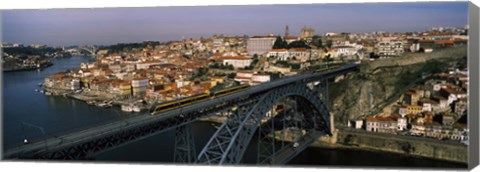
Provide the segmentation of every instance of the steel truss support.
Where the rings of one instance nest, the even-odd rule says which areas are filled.
[[[255,132],[259,127],[261,123],[266,117],[266,115],[277,102],[287,97],[295,97],[294,102],[300,106],[293,109],[294,115],[286,115],[285,119],[289,118],[293,128],[303,129],[303,127],[310,126],[308,133],[301,134],[310,138],[301,143],[312,142],[320,136],[313,133],[314,129],[314,125],[311,121],[308,126],[306,120],[318,118],[321,121],[322,129],[329,134],[329,115],[328,110],[320,99],[316,96],[315,92],[308,89],[305,85],[300,82],[274,89],[265,94],[257,101],[240,105],[239,107],[215,133],[200,153],[197,159],[197,163],[212,164],[238,164],[242,159],[243,155]],[[273,159],[270,163],[280,162],[274,159],[276,151],[274,136],[275,138],[275,125],[266,126],[267,128],[260,130],[259,137],[267,142],[269,146],[260,148],[263,151],[259,156],[258,160],[265,159]],[[274,122],[275,117],[272,115],[266,124]],[[304,99],[303,104],[299,104],[297,98]],[[283,130],[291,126],[282,126]],[[305,107],[309,110],[299,110]],[[280,148],[285,150],[285,146]],[[270,139],[267,137],[270,133]],[[307,115],[300,115],[302,113]],[[292,157],[286,157],[287,159]],[[281,162],[285,162],[283,159]]]
[[[174,162],[177,163],[194,163],[196,158],[196,154],[193,134],[191,131],[191,125],[184,125],[176,128],[175,141]]]
[[[268,83],[260,87],[252,88],[243,93],[228,95],[219,99],[185,107],[189,111],[182,116],[178,116],[170,112],[166,112],[167,116],[158,116],[149,118],[139,117],[132,118],[125,121],[118,121],[106,124],[83,131],[50,138],[39,146],[39,142],[4,151],[4,158],[11,159],[52,159],[56,160],[67,159],[88,159],[98,154],[135,141],[143,139],[170,129],[189,124],[199,118],[221,112],[230,111],[228,119],[219,129],[197,157],[198,162],[213,164],[238,163],[243,155],[244,150],[257,130],[260,122],[268,111],[279,101],[287,97],[297,96],[297,102],[303,101],[307,103],[298,103],[299,107],[295,112],[287,112],[303,115],[304,125],[308,123],[310,117],[314,122],[315,128],[324,128],[325,133],[329,133],[330,126],[329,114],[330,104],[328,94],[328,78],[357,69],[356,65],[347,65],[338,69],[320,74],[308,74],[290,77]],[[297,123],[282,120],[282,126],[275,123],[262,130],[266,135],[270,134],[274,137],[279,134],[272,131],[278,131],[278,126],[284,129],[287,125],[292,128],[298,128]],[[267,148],[271,150],[277,150],[287,144],[282,141],[281,146],[271,144],[274,148]],[[305,112],[305,106],[314,107]],[[309,116],[310,112],[315,112],[313,116]],[[283,118],[294,118],[287,115]],[[216,104],[219,100],[224,102]],[[317,137],[313,134],[311,138]],[[319,87],[316,83],[321,83]]]

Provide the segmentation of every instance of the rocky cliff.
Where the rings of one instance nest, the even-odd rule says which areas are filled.
[[[389,59],[385,59],[369,62],[362,62],[359,72],[348,73],[344,80],[333,84],[330,88],[330,94],[332,111],[335,116],[335,125],[344,127],[349,119],[355,119],[360,116],[365,115],[370,115],[378,113],[384,106],[393,102],[399,98],[401,94],[422,81],[422,76],[443,71],[451,67],[466,66],[467,58],[467,48],[464,46],[440,50],[435,52],[422,54],[409,54],[401,57]]]

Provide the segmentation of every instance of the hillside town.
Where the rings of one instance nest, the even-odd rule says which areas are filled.
[[[56,58],[60,58],[72,55],[57,47],[49,47],[45,45],[35,44],[29,45],[4,43],[0,45],[1,50],[2,48],[2,55],[1,53],[3,71],[7,72],[12,71],[31,70],[42,69],[50,66],[54,64],[49,60]]]
[[[139,111],[147,108],[152,104],[181,98],[243,84],[256,85],[284,77],[322,68],[325,64],[339,62],[358,62],[392,58],[411,53],[428,53],[441,49],[465,45],[468,40],[468,26],[461,28],[435,27],[423,32],[391,33],[383,32],[361,33],[334,33],[316,34],[314,29],[309,27],[302,28],[299,36],[292,36],[287,25],[284,34],[269,34],[262,36],[237,36],[215,35],[208,38],[192,38],[164,43],[152,42],[146,42],[134,45],[122,44],[101,48],[96,53],[94,62],[84,63],[78,68],[49,76],[44,79],[45,92],[54,95],[63,95],[86,101],[93,104],[119,104],[124,111]],[[404,103],[410,107],[428,104],[414,98]],[[441,89],[456,90],[442,85]],[[411,91],[417,98],[421,94]],[[425,98],[425,102],[436,101]],[[424,123],[430,119],[425,117]]]
[[[382,113],[372,116],[367,116],[363,115],[355,119],[349,121],[348,126],[357,129],[363,129],[369,132],[374,132],[409,135],[416,136],[433,138],[441,140],[451,140],[464,141],[468,140],[467,111],[467,104],[468,74],[467,70],[451,69],[447,72],[443,73],[437,73],[432,76],[421,86],[411,89],[404,93],[398,101],[385,108]]]

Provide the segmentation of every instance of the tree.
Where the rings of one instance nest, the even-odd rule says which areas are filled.
[[[236,77],[236,73],[230,73],[226,76],[229,78],[233,78],[232,79]]]
[[[418,52],[420,53],[424,53],[425,51],[426,50],[422,47],[421,47]]]
[[[286,47],[291,48],[310,48],[304,41],[300,40],[296,41],[294,41],[287,45],[289,46]]]
[[[275,43],[274,41],[273,49],[279,49],[286,48],[286,42],[282,40],[283,39],[279,36],[277,36]]]
[[[329,61],[332,61],[331,54],[327,54],[325,57],[326,62],[327,60],[327,65]]]
[[[321,37],[317,35],[314,35],[312,38],[312,44],[316,46],[317,47],[321,48],[323,47],[322,43],[323,44]]]
[[[326,45],[328,48],[331,48],[333,44],[332,40],[328,39],[330,40],[327,40]]]
[[[371,52],[370,54],[369,52],[369,57],[372,59],[378,59],[379,57],[379,55],[378,55],[373,52]]]
[[[234,70],[234,66],[230,64],[230,65],[227,66],[227,69],[232,70]]]

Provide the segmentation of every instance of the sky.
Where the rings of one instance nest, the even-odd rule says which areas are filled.
[[[236,35],[266,35],[270,33],[284,35],[285,25],[289,25],[289,34],[299,36],[301,28],[305,26],[314,28],[317,34],[329,32],[343,32],[358,33],[378,31],[397,32],[423,31],[431,27],[441,26],[462,27],[468,23],[468,2],[422,2],[420,3],[369,3],[347,4],[313,4],[279,5],[207,6],[175,7],[102,8],[84,9],[1,10],[1,18],[2,42],[29,44],[44,44],[52,46],[91,45],[108,45],[122,43],[140,42],[149,40],[163,42],[193,37],[209,37],[215,34]]]

